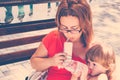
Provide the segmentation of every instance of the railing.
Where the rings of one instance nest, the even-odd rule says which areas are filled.
[[[33,3],[31,4],[44,3],[51,2],[62,1],[60,0],[0,0],[0,6],[12,5],[25,4],[30,4]]]
[[[0,27],[0,37],[3,36],[9,35],[12,34],[16,34],[20,33],[33,31],[40,30],[55,28],[56,26],[55,19],[50,19],[46,20],[41,20],[28,22],[20,23],[11,24],[3,25]],[[13,62],[20,61],[24,60],[29,59],[36,49],[37,48],[28,49],[26,48],[25,50],[17,51],[4,54],[0,54],[0,65],[8,64]],[[21,45],[24,45],[37,42],[41,41],[42,39],[46,34],[39,34],[41,35],[32,36],[32,37],[30,36],[24,37],[17,39],[2,41],[0,41],[0,49],[4,49],[6,48],[13,47]],[[40,3],[52,1],[61,1],[59,0],[0,0],[0,6],[9,5],[25,4],[34,3]]]

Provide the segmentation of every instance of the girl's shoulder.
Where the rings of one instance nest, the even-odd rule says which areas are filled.
[[[97,76],[88,76],[88,79],[86,80],[108,80],[107,74],[100,74]]]
[[[107,74],[101,74],[98,76],[98,80],[108,80]]]

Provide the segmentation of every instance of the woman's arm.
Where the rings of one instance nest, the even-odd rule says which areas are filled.
[[[46,48],[43,43],[41,43],[37,50],[35,52],[32,56],[30,60],[31,62],[32,67],[36,70],[38,71],[42,71],[47,69],[51,67],[52,66],[59,66],[63,63],[66,58],[65,56],[67,55],[64,53],[57,53],[52,57],[48,57],[48,52]]]
[[[42,71],[48,69],[51,65],[52,67],[52,64],[50,58],[46,58],[48,57],[47,54],[48,52],[43,43],[40,44],[40,45],[32,56],[30,60],[31,64],[33,68],[39,71]]]

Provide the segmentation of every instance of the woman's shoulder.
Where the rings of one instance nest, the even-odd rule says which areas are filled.
[[[59,31],[58,30],[54,30],[50,32],[42,39],[51,39],[57,36],[59,36]]]
[[[44,40],[48,40],[46,41],[50,40],[49,41],[62,40],[63,40],[64,42],[65,38],[57,29],[55,30],[54,30],[48,33],[43,39]]]
[[[58,37],[56,38],[60,37],[64,37],[63,36],[59,31],[60,30],[56,29],[47,34],[47,36],[51,36],[53,38],[54,37]]]
[[[62,33],[60,33],[57,29],[52,31],[46,36],[52,37],[50,38],[54,39],[65,39],[65,38]]]
[[[48,35],[58,35],[59,33],[60,32],[56,29],[57,30],[54,30],[48,33]]]

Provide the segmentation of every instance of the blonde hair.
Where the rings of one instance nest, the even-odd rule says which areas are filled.
[[[115,54],[111,46],[110,46],[103,44],[96,44],[93,46],[87,51],[86,56],[86,60],[88,60],[88,59],[94,62],[96,62],[100,64],[107,69],[108,69],[106,72],[107,76],[108,74],[108,79],[111,80],[112,78],[112,74],[115,68]]]
[[[56,22],[58,27],[58,29],[61,23],[60,22],[60,18],[63,16],[74,16],[78,18],[79,20],[80,26],[82,29],[82,35],[80,39],[80,40],[84,45],[84,47],[90,46],[89,45],[92,39],[93,34],[92,23],[91,10],[89,4],[85,1],[87,0],[62,0],[61,4],[59,5],[58,10],[56,16]]]

